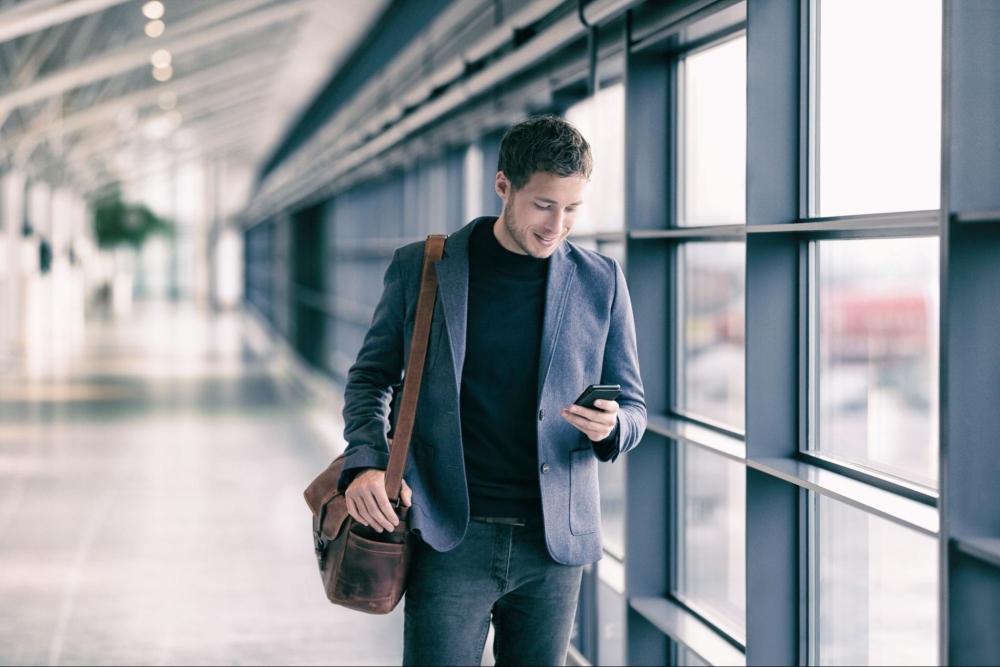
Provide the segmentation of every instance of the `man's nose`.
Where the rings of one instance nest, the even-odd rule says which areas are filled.
[[[546,232],[552,236],[558,236],[563,232],[565,225],[564,221],[565,219],[565,212],[559,209],[554,214],[546,226]]]

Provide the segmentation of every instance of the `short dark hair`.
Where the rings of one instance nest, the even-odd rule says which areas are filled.
[[[579,176],[589,179],[593,166],[590,145],[573,125],[564,119],[554,115],[548,114],[531,117],[512,126],[507,132],[501,142],[498,165],[498,170],[503,172],[516,190],[524,187],[535,172],[551,173],[562,177]]]

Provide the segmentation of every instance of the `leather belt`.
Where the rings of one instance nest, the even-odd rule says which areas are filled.
[[[525,526],[527,521],[526,519],[520,518],[496,517],[475,516],[470,516],[470,520],[489,523],[510,525],[517,526]]]

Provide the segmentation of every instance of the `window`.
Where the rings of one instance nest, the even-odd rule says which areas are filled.
[[[708,663],[703,660],[695,653],[682,645],[677,645],[676,649],[677,657],[674,664],[684,667],[710,667]]]
[[[938,209],[940,188],[942,0],[815,0],[813,53],[814,108],[813,119],[813,214],[824,216]]]
[[[817,279],[815,324],[818,334],[814,363],[817,380],[813,384],[814,435],[818,451],[931,487],[937,487],[938,343],[938,240],[934,238],[833,240],[815,242],[814,259]]]
[[[682,546],[678,558],[676,585],[680,597],[734,635],[741,636],[745,633],[745,514],[746,474],[744,465],[692,445],[678,445],[678,504],[680,508],[677,533]]]
[[[938,658],[938,541],[933,538],[824,496],[810,496],[814,507],[811,514],[816,520],[813,582],[819,586],[813,592],[812,663],[822,665],[935,665]]]
[[[624,85],[619,83],[600,90],[594,95],[574,105],[567,110],[565,116],[587,139],[591,146],[594,166],[585,202],[577,214],[573,229],[574,235],[621,231],[625,225],[625,100]]]
[[[600,501],[602,525],[603,546],[606,553],[622,560],[625,558],[625,508],[626,478],[624,460],[618,460],[614,464],[602,463],[598,468],[600,491]]]
[[[707,241],[703,231],[691,228],[744,224],[746,204],[746,35],[728,35],[706,45],[699,43],[676,59],[676,208],[673,212],[674,227],[686,231],[673,232],[671,361],[670,365],[671,411],[683,422],[695,422],[739,444],[745,425],[745,303],[746,245],[742,229],[711,230],[713,238]],[[672,440],[674,561],[671,592],[676,600],[706,621],[724,642],[745,642],[746,622],[745,465],[690,442]],[[678,646],[677,664],[703,664],[694,653]],[[719,31],[721,23],[714,20],[693,32]],[[715,17],[732,21],[738,30],[739,16]]]
[[[625,634],[627,618],[627,605],[625,597],[603,581],[597,580],[597,590],[599,633],[597,639],[597,665],[627,665],[626,654]]]
[[[679,225],[686,226],[740,224],[745,223],[746,172],[746,37],[741,36],[686,56],[680,62],[679,72],[682,83],[682,94],[679,162],[683,176],[679,189],[680,205],[677,214]]]
[[[676,406],[679,412],[721,423],[733,429],[742,430],[745,424],[745,348],[744,325],[745,301],[745,242],[685,243],[678,248],[678,262],[680,326],[678,333],[677,367],[679,371]]]

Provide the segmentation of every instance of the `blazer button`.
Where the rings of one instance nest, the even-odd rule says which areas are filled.
[[[548,463],[544,463],[541,467],[541,471],[543,474],[547,474],[550,470],[550,466]]]
[[[543,421],[545,416],[545,413],[543,409],[539,411],[539,421]]]

